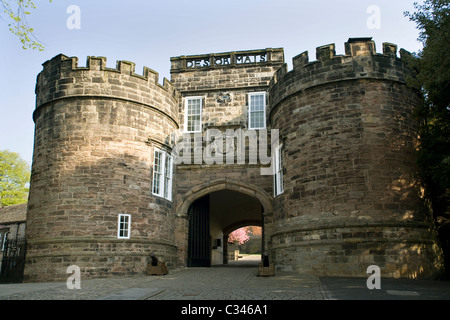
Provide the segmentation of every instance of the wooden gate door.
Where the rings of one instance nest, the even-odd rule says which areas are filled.
[[[189,217],[188,251],[187,267],[209,267],[211,258],[210,228],[209,217],[209,195],[196,200],[191,206],[188,213]]]

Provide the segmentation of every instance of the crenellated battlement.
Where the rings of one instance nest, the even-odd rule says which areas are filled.
[[[106,57],[87,56],[86,67],[79,66],[78,57],[69,57],[61,54],[43,63],[43,71],[37,76],[36,93],[36,110],[50,102],[66,98],[73,98],[90,97],[125,100],[136,103],[146,105],[164,112],[176,122],[178,118],[178,103],[180,95],[169,80],[164,77],[162,85],[159,82],[159,73],[145,66],[142,75],[135,73],[135,63],[129,61],[121,60],[116,62],[116,68],[108,68],[106,62]]]
[[[270,89],[271,107],[274,108],[280,101],[293,94],[309,88],[333,82],[360,79],[372,79],[387,80],[405,83],[407,77],[411,72],[404,62],[404,55],[408,54],[405,50],[400,50],[400,59],[397,55],[397,45],[390,43],[383,43],[383,53],[377,53],[375,43],[371,38],[350,38],[345,44],[345,55],[336,55],[335,44],[330,44],[322,46],[316,48],[316,61],[310,61],[308,50],[292,58],[293,70],[288,71],[286,63],[275,74],[270,85]]]
[[[159,84],[159,73],[149,68],[144,66],[142,75],[135,73],[135,63],[130,61],[122,60],[116,61],[116,68],[111,68],[107,67],[107,58],[100,56],[87,56],[86,67],[80,67],[78,61],[79,61],[78,57],[69,57],[61,54],[43,63],[44,70],[41,72],[45,72],[47,68],[51,68],[58,64],[62,66],[62,71],[68,71],[69,65],[71,71],[83,71],[87,70],[94,71],[103,71],[116,72],[145,80],[167,90],[169,92],[173,92],[174,95],[177,95],[171,82],[167,78],[163,78],[163,84]]]

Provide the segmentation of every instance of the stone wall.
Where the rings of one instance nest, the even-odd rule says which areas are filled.
[[[317,61],[309,63],[306,52],[294,58],[294,69],[288,73],[282,67],[275,77],[270,90],[270,120],[272,127],[280,128],[280,139],[283,145],[284,193],[274,200],[274,234],[272,239],[274,256],[278,268],[325,275],[364,275],[368,265],[375,264],[381,267],[384,276],[406,277],[431,276],[438,272],[439,254],[434,231],[420,200],[415,163],[416,128],[413,113],[418,101],[417,95],[405,85],[405,80],[409,73],[403,61],[396,57],[396,46],[384,44],[383,54],[376,54],[374,43],[367,39],[350,39],[346,46],[346,56],[336,56],[333,45],[317,48]]]
[[[267,91],[270,82],[274,74],[284,63],[284,56],[283,49],[269,49],[193,56],[184,56],[171,58],[171,80],[175,87],[184,97],[191,96],[204,96],[203,129],[212,128],[219,128],[224,129],[228,127],[244,129],[248,127],[247,107],[248,105],[247,94],[251,92]],[[180,105],[180,127],[184,132],[184,107]],[[206,60],[208,64],[204,65]]]
[[[267,92],[274,74],[284,63],[284,56],[283,49],[269,49],[190,56],[172,57],[171,80],[175,88],[181,93],[182,97],[201,96],[204,102],[202,113],[202,132],[199,136],[203,142],[201,146],[203,150],[196,150],[192,147],[192,156],[196,152],[203,152],[208,143],[206,131],[211,128],[223,133],[224,150],[227,150],[226,143],[226,130],[247,132],[248,126],[248,93],[255,92]],[[177,229],[181,234],[177,243],[180,264],[186,264],[188,219],[187,210],[189,206],[195,199],[214,191],[223,190],[231,190],[241,192],[254,197],[258,193],[257,199],[271,199],[273,191],[272,186],[272,176],[261,175],[261,167],[266,167],[258,160],[250,165],[250,157],[254,155],[259,158],[258,149],[250,147],[250,142],[246,139],[245,164],[238,163],[236,151],[234,160],[230,163],[226,161],[226,155],[222,156],[223,164],[214,163],[209,164],[204,161],[199,165],[193,162],[178,164],[176,171],[176,192],[175,200],[178,218]],[[184,108],[183,99],[180,105],[180,136],[184,131]],[[272,214],[271,205],[266,205],[264,213],[266,221]],[[270,146],[265,145],[267,152],[270,157]],[[238,140],[234,140],[235,147]]]
[[[66,269],[73,264],[78,265],[84,277],[132,274],[145,272],[149,253],[153,252],[170,266],[176,264],[176,248],[174,244],[174,220],[172,203],[151,194],[154,147],[170,149],[171,143],[170,138],[178,128],[178,96],[167,80],[162,87],[158,83],[158,75],[149,69],[144,69],[144,76],[135,75],[132,62],[119,61],[116,69],[106,68],[106,58],[88,57],[87,67],[78,67],[77,59],[59,55],[44,64],[44,70],[39,74],[36,87],[37,103],[34,118],[36,129],[27,223],[28,247],[25,280],[55,280],[67,278]],[[131,239],[118,239],[118,214],[131,214]]]

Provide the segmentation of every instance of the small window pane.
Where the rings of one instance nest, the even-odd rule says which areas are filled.
[[[172,157],[167,155],[166,157],[165,168],[165,175],[164,188],[164,198],[171,200],[172,196],[172,163],[173,159]]]
[[[161,182],[163,166],[162,159],[164,154],[160,151],[155,150],[154,157],[153,178],[153,193],[159,195],[161,194]]]
[[[249,96],[249,129],[265,129],[265,93],[250,93]]]
[[[201,122],[202,102],[202,98],[194,97],[196,98],[186,98],[186,111],[185,109],[186,117],[186,122],[185,124],[187,133],[188,132],[196,132],[201,131]]]
[[[274,194],[275,196],[279,195],[284,192],[283,179],[282,165],[282,161],[281,146],[275,149],[274,162],[275,171],[274,180]]]
[[[124,238],[129,239],[130,237],[130,230],[131,220],[131,216],[127,214],[119,214],[118,223],[118,238]]]
[[[152,194],[162,197],[168,200],[172,200],[172,190],[173,168],[173,157],[167,153],[163,151],[159,150],[155,150],[154,164],[153,169],[153,179]]]

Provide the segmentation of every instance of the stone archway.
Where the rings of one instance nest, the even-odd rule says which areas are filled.
[[[254,197],[260,201],[263,208],[263,215],[271,215],[273,211],[272,201],[272,197],[265,192],[260,190],[257,186],[241,183],[243,182],[227,179],[216,180],[210,181],[194,187],[183,196],[177,207],[176,212],[179,217],[186,215],[191,204],[196,200],[206,195],[216,191],[227,190],[235,191]]]
[[[224,246],[224,233],[236,226],[255,225],[259,225],[263,227],[265,239],[262,242],[262,246],[267,248],[271,233],[272,203],[271,197],[263,191],[254,186],[243,184],[238,182],[225,179],[208,182],[195,187],[185,194],[183,198],[179,203],[176,210],[178,223],[177,232],[177,245],[179,249],[179,263],[186,266],[189,258],[188,253],[190,222],[189,211],[192,205],[202,198],[207,197],[211,198],[210,212],[211,214],[210,234],[211,254],[211,264],[223,264],[226,259],[222,260]]]

